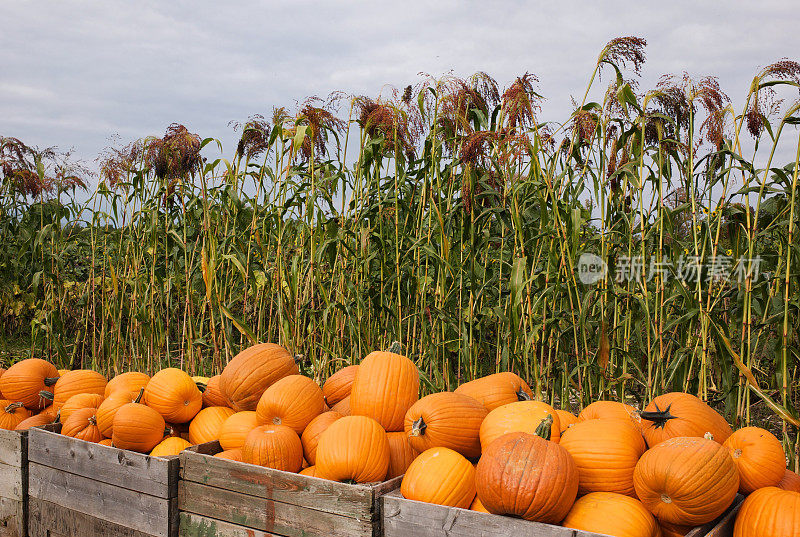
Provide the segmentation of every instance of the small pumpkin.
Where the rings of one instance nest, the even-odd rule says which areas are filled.
[[[387,434],[387,439],[389,443],[390,455],[389,465],[386,478],[387,480],[403,475],[413,461],[418,456],[418,452],[413,448],[408,436],[405,432],[391,432]]]
[[[311,477],[317,477],[316,472],[316,467],[314,466],[309,466],[300,470],[299,474]]]
[[[117,411],[124,405],[135,402],[140,402],[144,388],[142,388],[137,392],[126,392],[122,390],[118,390],[113,392],[105,399],[98,406],[96,414],[98,427],[102,435],[107,438],[111,438],[113,434],[113,421]]]
[[[333,411],[329,411],[321,414],[313,419],[308,425],[302,433],[301,440],[305,459],[313,466],[316,462],[316,452],[320,436],[330,425],[344,416]]]
[[[197,445],[218,440],[221,428],[225,421],[234,414],[233,410],[227,407],[207,407],[199,412],[191,422],[189,426],[188,439],[192,445]]]
[[[92,408],[83,408],[73,411],[68,419],[63,422],[61,432],[62,435],[94,443],[100,442],[103,438],[97,426],[96,419],[96,409]]]
[[[800,493],[800,476],[794,472],[790,470],[786,469],[783,477],[776,487],[786,490]]]
[[[236,449],[222,451],[214,455],[214,457],[230,460],[238,462],[244,462],[242,456],[242,451],[241,447]]]
[[[68,399],[60,409],[60,418],[62,423],[66,421],[74,411],[84,408],[90,408],[97,410],[100,405],[104,400],[103,396],[93,393],[84,393],[74,395]]]
[[[696,526],[710,522],[722,514],[731,504],[736,496],[739,486],[739,474],[728,449],[713,440],[697,437],[677,437],[659,443],[644,453],[637,464],[634,473],[634,484],[636,493],[641,502],[659,519],[673,524]]]
[[[42,359],[33,358],[23,360],[10,366],[0,378],[0,391],[5,399],[14,402],[21,402],[27,409],[35,411],[41,410],[50,405],[51,401],[40,396],[41,392],[51,390],[56,383],[59,377],[58,371],[54,365]]]
[[[324,402],[322,391],[315,381],[302,375],[290,375],[277,381],[266,390],[259,401],[256,412],[260,424],[283,425],[291,427],[299,436],[309,423],[323,412]]]
[[[340,401],[336,404],[331,407],[330,410],[334,411],[344,416],[348,416],[352,415],[350,404],[350,395]]]
[[[755,491],[746,498],[739,509],[734,526],[733,537],[800,537],[800,493],[780,489],[776,487],[766,487]]]
[[[113,432],[112,437],[113,445],[118,448],[131,450],[143,453],[150,453],[156,445],[160,443],[164,437],[166,424],[162,416],[155,410],[141,403],[127,403],[117,410],[113,420]]]
[[[300,439],[296,432],[288,426],[270,424],[258,426],[249,433],[242,448],[242,458],[244,462],[278,470],[296,473],[300,471],[303,461],[303,451]]]
[[[466,383],[456,388],[455,393],[469,396],[483,404],[489,412],[501,406],[518,401],[528,401],[534,399],[532,391],[526,382],[516,374],[511,372],[502,372],[483,377]]]
[[[113,443],[111,439],[109,438],[104,438],[97,443],[100,445],[102,445],[108,447],[113,447]]]
[[[404,426],[404,418],[407,411],[419,399],[419,373],[414,363],[406,357],[400,354],[400,344],[394,344],[386,352],[371,352],[360,364],[353,384],[350,399],[350,406],[353,415],[371,417],[388,432],[402,431]]]
[[[258,402],[265,390],[278,380],[287,376],[299,374],[299,370],[292,355],[284,348],[278,345],[270,343],[262,343],[250,347],[237,354],[224,368],[219,381],[219,387],[229,406],[238,412],[256,410]]]
[[[404,429],[414,450],[421,453],[433,447],[447,447],[469,458],[476,458],[480,456],[481,446],[479,435],[482,424],[488,413],[485,407],[476,400],[468,396],[451,392],[440,392],[424,397],[412,405],[405,415]]]
[[[25,431],[35,427],[39,427],[54,423],[54,419],[49,414],[39,413],[23,420],[18,423],[14,430],[21,431]],[[3,403],[0,400],[0,405]]]
[[[188,374],[178,368],[167,368],[160,371],[153,376],[147,385],[144,392],[144,403],[161,414],[165,421],[176,424],[187,423],[193,419],[202,408],[202,395],[196,384]]]
[[[642,421],[643,434],[649,447],[653,447],[659,443],[673,437],[707,437],[709,434],[711,439],[721,444],[732,434],[731,427],[723,417],[704,402],[693,395],[680,392],[672,392],[655,398],[640,414]]]
[[[749,494],[760,488],[777,485],[785,475],[786,457],[781,442],[769,431],[756,427],[745,427],[733,433],[722,445],[728,449],[739,472],[740,479],[739,490],[742,494]]]
[[[584,421],[596,419],[604,419],[613,418],[630,420],[636,427],[641,432],[643,426],[641,418],[637,409],[630,405],[615,401],[595,401],[583,409],[578,416],[578,421]]]
[[[389,463],[389,447],[387,434],[376,420],[363,416],[346,416],[335,421],[321,435],[317,446],[316,459],[317,477],[337,481],[361,483],[379,482],[385,480]]]
[[[126,372],[113,377],[106,386],[104,396],[106,399],[113,393],[117,391],[130,392],[134,392],[138,393],[141,389],[145,388],[149,382],[150,378],[147,374],[139,372]]]
[[[359,365],[351,365],[341,369],[329,377],[323,385],[322,389],[326,404],[331,407],[350,395],[352,390],[352,387]]]
[[[483,505],[477,495],[476,496],[469,508],[469,510],[477,512],[488,513],[490,512],[483,506]]]
[[[22,402],[13,402],[9,400],[0,400],[0,429],[9,430],[14,430],[23,422],[31,417],[31,412],[26,408]]]
[[[564,432],[570,427],[580,421],[578,417],[568,411],[560,409],[555,409],[554,411],[556,416],[558,417],[559,427],[561,436],[563,436]]]
[[[618,537],[661,537],[661,532],[657,521],[641,502],[629,496],[610,492],[593,492],[578,499],[574,504],[561,525],[568,528]]]
[[[170,457],[177,456],[184,450],[192,445],[187,441],[179,437],[168,437],[163,440],[150,452],[150,456],[157,457]]]
[[[487,414],[480,427],[480,443],[484,451],[495,439],[512,432],[523,432],[535,435],[544,422],[549,422],[549,427],[541,430],[545,439],[558,443],[560,439],[560,423],[554,409],[548,404],[538,401],[518,401],[498,407]]]
[[[461,454],[451,449],[443,447],[434,447],[420,454],[409,466],[403,478],[401,485],[401,492],[404,498],[417,501],[452,507],[468,509],[475,498],[475,470],[471,463]]]
[[[220,376],[216,375],[209,378],[202,395],[204,407],[212,407],[216,406],[227,407],[228,403],[219,386],[220,382]]]
[[[238,412],[227,418],[220,429],[219,436],[219,441],[223,450],[229,450],[240,449],[244,444],[246,438],[249,433],[258,426],[258,422],[255,411]]]
[[[43,391],[40,395],[43,397],[52,399],[54,408],[59,412],[68,399],[75,395],[82,394],[93,394],[104,396],[107,381],[105,377],[96,371],[88,370],[73,370],[66,373],[60,377],[53,388],[52,392]]]

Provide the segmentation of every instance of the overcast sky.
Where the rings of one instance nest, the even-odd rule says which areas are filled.
[[[739,110],[753,74],[761,67],[786,56],[800,60],[800,18],[797,0],[632,2],[612,1],[447,1],[426,2],[334,1],[221,1],[0,0],[0,135],[15,136],[32,145],[75,149],[76,154],[89,162],[118,135],[125,141],[163,132],[170,122],[180,122],[203,137],[212,136],[223,140],[227,157],[232,155],[236,138],[227,124],[259,112],[267,116],[274,105],[292,106],[309,95],[325,95],[332,91],[376,95],[386,83],[401,87],[420,81],[418,73],[469,75],[478,70],[488,71],[504,86],[528,70],[540,78],[540,91],[546,98],[542,119],[563,121],[570,112],[570,95],[580,100],[601,47],[614,36],[635,35],[648,39],[647,58],[640,89],[653,87],[661,74],[688,71],[692,76],[717,75]]]

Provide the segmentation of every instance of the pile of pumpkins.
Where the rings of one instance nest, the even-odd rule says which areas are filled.
[[[657,397],[642,411],[620,402],[598,401],[587,406],[578,416],[535,400],[529,386],[516,373],[497,373],[461,385],[456,390],[419,397],[419,373],[414,363],[400,353],[399,345],[370,354],[358,364],[342,368],[320,385],[299,373],[294,357],[281,346],[264,342],[241,351],[215,378],[193,378],[177,368],[164,369],[152,377],[136,372],[124,373],[107,382],[101,374],[86,370],[61,372],[44,360],[28,359],[0,372],[0,428],[21,429],[61,420],[62,434],[157,456],[175,455],[190,445],[218,440],[222,449],[216,457],[347,483],[372,483],[402,476],[401,494],[413,500],[519,518],[621,537],[680,537],[696,526],[713,521],[730,507],[738,493],[747,496],[736,518],[734,537],[800,537],[800,476],[787,469],[782,444],[768,431],[752,426],[733,431],[724,418],[694,395],[674,392]]]

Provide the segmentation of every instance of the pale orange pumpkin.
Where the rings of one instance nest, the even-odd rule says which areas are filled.
[[[418,452],[412,446],[408,436],[405,432],[391,432],[387,434],[387,439],[389,443],[390,453],[389,465],[386,478],[387,480],[403,475],[414,459],[418,456]]]
[[[564,432],[570,427],[580,421],[578,417],[568,411],[560,409],[555,409],[554,411],[558,418],[560,433],[563,437]]]
[[[356,374],[358,370],[358,365],[351,365],[341,369],[329,377],[323,385],[322,389],[326,404],[331,407],[350,395],[352,390],[352,385],[355,379]]]
[[[54,423],[54,419],[49,414],[43,413],[39,413],[23,420],[16,425],[15,430],[20,431],[25,431],[35,427],[39,427]],[[0,400],[0,405],[3,403]]]
[[[265,390],[278,380],[287,376],[299,374],[299,370],[292,355],[284,348],[278,345],[270,343],[261,343],[250,347],[237,354],[225,367],[220,377],[219,387],[229,406],[238,412],[256,410],[258,402]]]
[[[97,410],[100,405],[104,400],[103,396],[93,393],[84,393],[74,395],[67,400],[60,409],[60,417],[63,424],[74,411],[84,408],[91,408]]]
[[[100,445],[102,445],[108,447],[113,447],[113,443],[111,439],[109,438],[104,438],[97,443]]]
[[[404,498],[417,501],[465,509],[469,508],[475,497],[475,470],[471,463],[460,453],[445,447],[434,447],[420,454],[410,465],[406,471],[401,484],[401,492]]]
[[[220,382],[220,376],[216,375],[209,378],[202,395],[203,399],[203,406],[208,407],[219,406],[224,407],[228,407],[228,402],[224,395],[223,395],[219,386]]]
[[[630,420],[641,433],[643,426],[639,413],[633,406],[623,403],[615,401],[595,401],[583,409],[578,416],[578,421],[584,421],[596,419],[601,419],[614,418]]]
[[[451,392],[440,392],[424,397],[412,405],[405,415],[404,428],[414,450],[421,453],[433,447],[446,447],[454,450],[468,458],[476,458],[480,456],[481,446],[479,435],[482,424],[488,413],[485,407],[478,401],[468,396]]]
[[[477,495],[476,496],[469,508],[472,511],[485,513],[489,513],[489,512],[483,505]]]
[[[260,424],[284,425],[292,428],[299,436],[309,423],[323,412],[324,402],[322,391],[318,385],[310,378],[300,375],[290,375],[277,381],[266,390],[259,401],[256,412]]]
[[[184,450],[192,445],[191,443],[179,437],[168,437],[163,440],[150,452],[150,456],[157,457],[170,457],[177,456]]]
[[[331,407],[330,410],[334,411],[344,416],[349,416],[353,414],[350,407],[350,395],[340,401],[336,404]]]
[[[456,388],[455,393],[466,395],[479,401],[490,412],[496,408],[513,402],[533,400],[533,394],[527,383],[515,373],[509,372],[502,372],[483,377],[466,383]]]
[[[554,409],[548,404],[538,401],[518,401],[498,407],[487,414],[480,427],[480,444],[484,450],[496,439],[506,434],[514,432],[523,432],[531,434],[535,434],[544,421],[553,420],[545,438],[557,443],[560,439],[560,423]]]
[[[777,485],[785,475],[786,457],[781,442],[769,431],[756,427],[745,427],[734,432],[723,444],[729,451],[738,470],[740,478],[739,491],[743,494],[747,495],[760,488]]]
[[[106,386],[104,396],[106,399],[113,393],[117,391],[130,392],[134,392],[138,393],[141,389],[145,388],[149,382],[150,378],[147,374],[139,372],[127,372],[118,375],[111,379]]]
[[[150,453],[163,439],[165,432],[165,423],[163,417],[155,410],[145,405],[138,403],[127,403],[117,410],[113,420],[113,433],[112,437],[113,445],[118,448],[136,451],[143,453]]]
[[[231,409],[227,407],[208,407],[203,409],[194,417],[189,426],[188,440],[193,445],[201,444],[218,440],[222,426],[227,419],[232,416],[235,412]]]
[[[794,472],[790,470],[786,469],[783,477],[776,487],[786,490],[800,493],[800,476]]]
[[[202,395],[197,386],[190,376],[182,370],[175,368],[168,368],[160,371],[151,378],[145,389],[143,401],[146,405],[160,413],[167,422],[176,424],[189,423],[202,408]]]
[[[300,471],[303,461],[303,451],[300,439],[295,431],[287,426],[270,424],[256,427],[247,435],[242,450],[242,458],[245,463],[253,464],[278,470],[296,473]]]
[[[333,422],[321,435],[318,443],[316,455],[316,465],[317,477],[337,481],[364,483],[383,481],[387,475],[390,454],[387,434],[376,420],[363,416],[346,416]]]
[[[80,394],[94,394],[104,396],[107,381],[105,377],[99,373],[91,370],[72,370],[60,377],[53,388],[53,392],[42,392],[43,397],[51,397],[53,402],[53,407],[59,412],[62,407],[72,396]]]
[[[704,402],[695,396],[690,394],[679,392],[672,392],[655,398],[640,414],[642,419],[643,435],[650,448],[665,440],[676,437],[707,437],[721,444],[732,434],[731,427],[723,417]]]
[[[13,402],[9,400],[0,400],[0,429],[11,430],[16,429],[18,425],[31,417],[31,412],[26,408],[22,402]]]
[[[213,456],[215,457],[230,460],[238,462],[244,462],[242,456],[242,448],[236,448],[238,449],[226,450],[218,453]]]
[[[98,427],[102,435],[107,438],[111,438],[113,434],[113,421],[117,411],[124,405],[135,402],[139,403],[144,390],[142,387],[139,392],[126,392],[122,390],[118,390],[113,392],[104,400],[98,406],[96,414]]]
[[[800,537],[800,493],[780,489],[776,487],[766,487],[755,491],[746,498],[739,509],[734,526],[733,537]]]
[[[41,397],[40,392],[51,390],[56,383],[59,377],[58,371],[54,365],[42,359],[32,358],[22,360],[10,366],[0,378],[0,391],[5,399],[14,402],[22,402],[24,406],[30,410],[37,411],[43,409],[51,404],[50,400]]]
[[[92,408],[82,408],[73,412],[69,417],[62,425],[61,434],[70,437],[94,443],[100,442],[103,438],[96,424],[96,409]]]
[[[563,527],[619,537],[661,537],[661,532],[657,521],[641,502],[629,496],[610,492],[594,492],[578,498],[561,524]]]
[[[316,467],[314,466],[309,466],[300,470],[299,474],[311,477],[317,477],[316,472]]]
[[[220,429],[219,436],[219,441],[223,450],[229,450],[240,449],[244,444],[246,438],[249,433],[258,426],[258,422],[255,411],[242,411],[234,414],[225,420]]]
[[[334,411],[329,411],[321,414],[311,421],[302,433],[301,440],[303,447],[304,456],[310,465],[316,464],[316,454],[319,438],[324,431],[334,422],[344,416]]]

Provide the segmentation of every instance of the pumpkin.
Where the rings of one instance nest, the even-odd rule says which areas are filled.
[[[579,482],[577,466],[567,451],[559,444],[545,440],[538,436],[516,431],[502,436],[493,442],[484,450],[476,470],[476,490],[482,504],[490,513],[517,516],[527,520],[555,524],[564,519],[574,502],[577,494]]]
[[[476,496],[469,508],[472,511],[480,512],[485,513],[489,513],[489,512],[483,505],[477,495]]]
[[[792,491],[800,493],[800,476],[794,472],[790,470],[786,469],[783,477],[779,483],[775,486],[784,490]]]
[[[31,412],[26,408],[22,402],[13,402],[9,400],[0,400],[0,429],[9,430],[15,430],[19,424],[31,417]]]
[[[83,393],[74,395],[68,399],[60,409],[60,418],[62,423],[66,421],[74,411],[84,408],[91,408],[96,410],[104,400],[103,396],[93,393]]]
[[[417,501],[465,509],[469,508],[475,497],[475,470],[471,463],[461,454],[451,449],[444,447],[434,447],[420,454],[409,466],[403,478],[401,485],[401,492],[404,498]]]
[[[723,513],[731,504],[736,496],[739,486],[739,475],[729,451],[717,442],[699,437],[677,437],[661,442],[644,453],[637,464],[634,473],[634,484],[636,493],[641,502],[660,520],[673,524],[697,526],[712,521]]]
[[[353,385],[350,400],[350,406],[353,415],[370,417],[375,420],[387,431],[394,432],[403,430],[405,413],[419,399],[419,374],[414,362],[399,354],[399,344],[393,344],[387,352],[371,352],[359,365]]]
[[[640,432],[630,420],[626,419],[595,419],[579,422],[565,432],[559,443],[570,453],[578,468],[579,476],[579,494],[598,492],[618,493],[629,496],[635,496],[633,474],[638,461],[647,448]]]
[[[41,397],[40,393],[51,389],[56,383],[59,377],[58,371],[54,365],[44,360],[35,358],[23,360],[9,367],[0,379],[0,391],[5,399],[14,402],[22,402],[24,406],[30,410],[38,411],[50,405],[50,401]]]
[[[623,403],[615,401],[595,401],[583,409],[578,416],[578,421],[583,421],[596,419],[617,418],[630,420],[637,428],[640,432],[642,429],[642,421],[637,410],[633,406]]]
[[[386,479],[392,479],[400,476],[404,474],[411,463],[419,454],[412,446],[408,436],[405,432],[391,432],[387,434],[390,452],[389,464]]]
[[[250,347],[240,352],[226,366],[219,378],[219,387],[229,406],[238,412],[255,410],[260,399],[265,390],[278,380],[290,375],[297,375],[299,371],[292,355],[284,348],[278,345],[270,343],[262,343]]]
[[[98,443],[103,438],[97,426],[96,419],[96,409],[92,408],[81,408],[72,412],[68,419],[63,422],[61,430],[62,435],[94,443]]]
[[[323,385],[322,391],[327,405],[332,406],[336,404],[351,394],[353,384],[359,365],[351,365],[341,369],[329,377]]]
[[[541,429],[546,439],[557,443],[560,439],[560,424],[553,408],[544,402],[536,401],[519,401],[498,407],[487,414],[480,427],[480,443],[484,451],[495,439],[512,432],[523,432],[531,434],[535,434],[545,420],[552,424],[547,430]]]
[[[91,370],[73,370],[67,372],[59,378],[54,387],[52,392],[45,391],[41,392],[41,396],[52,400],[54,409],[59,412],[68,399],[75,395],[82,394],[94,394],[102,396],[104,395],[107,382],[105,377],[99,373]]]
[[[141,389],[146,387],[150,379],[149,375],[139,372],[127,372],[118,375],[111,379],[106,386],[104,396],[106,399],[113,393],[117,391],[130,392],[134,392],[138,393]]]
[[[118,409],[113,420],[113,433],[112,437],[113,445],[118,448],[136,451],[143,453],[150,453],[163,439],[165,432],[165,423],[163,417],[155,410],[141,403],[128,403]]]
[[[785,475],[786,457],[781,442],[768,431],[757,427],[745,427],[733,433],[723,444],[729,451],[738,470],[740,478],[739,491],[743,494],[747,495],[760,488],[777,485]]]
[[[203,402],[203,407],[211,407],[216,406],[227,407],[228,403],[227,400],[222,393],[219,386],[221,376],[217,375],[209,378],[209,379],[202,394]]]
[[[335,421],[321,435],[317,446],[316,459],[317,476],[328,480],[361,483],[379,482],[385,480],[389,463],[389,447],[387,435],[378,422],[365,416],[346,416]]]
[[[113,433],[113,421],[117,411],[124,405],[135,402],[140,402],[144,390],[142,387],[138,393],[126,392],[121,390],[115,391],[102,401],[98,407],[96,414],[98,427],[102,435],[107,438],[111,438]]]
[[[658,521],[661,531],[662,537],[684,537],[694,528],[690,526],[684,526],[672,524],[662,521]]]
[[[330,410],[334,411],[344,416],[348,416],[353,415],[350,406],[350,395],[331,407]]]
[[[250,431],[257,427],[258,423],[255,411],[238,412],[227,418],[220,429],[219,436],[219,441],[223,450],[241,449],[245,440]]]
[[[159,412],[166,421],[174,424],[189,423],[202,408],[202,394],[190,376],[182,370],[175,368],[168,368],[160,371],[153,376],[145,388],[143,401],[148,406]]]
[[[242,448],[242,458],[244,462],[278,470],[296,473],[301,469],[303,461],[303,450],[300,438],[295,431],[288,426],[270,424],[258,426],[249,433]]]
[[[733,537],[800,537],[800,493],[780,489],[776,487],[765,487],[754,492],[745,499],[738,512],[734,526]]]
[[[17,424],[14,430],[21,431],[25,431],[35,427],[39,427],[54,423],[54,419],[49,414],[39,413],[23,420]],[[0,400],[0,405],[3,403]]]
[[[656,520],[641,502],[628,496],[611,492],[594,492],[578,498],[562,523],[563,527],[619,537],[661,537],[661,531]]]
[[[150,452],[150,456],[157,457],[171,457],[179,455],[184,450],[192,445],[187,441],[178,437],[168,437],[163,440]]]
[[[113,447],[113,443],[111,439],[109,438],[104,438],[97,443],[100,445],[102,445],[108,447]]]
[[[324,431],[334,422],[344,416],[333,411],[329,411],[321,414],[312,420],[305,429],[302,434],[301,439],[305,459],[313,466],[316,462],[316,454],[319,438]]]
[[[242,453],[242,448],[236,448],[238,449],[226,450],[218,453],[213,456],[215,457],[230,460],[238,462],[243,462]]]
[[[711,439],[721,444],[732,434],[731,428],[724,418],[705,403],[693,395],[680,392],[672,392],[655,398],[641,414],[643,433],[648,446],[652,447],[670,438],[679,437],[705,437],[710,434]]]
[[[476,458],[480,456],[481,446],[479,435],[482,423],[487,414],[486,408],[476,400],[468,396],[451,392],[443,392],[429,395],[414,403],[405,415],[404,428],[414,450],[421,453],[433,447],[447,447],[469,458]]]
[[[314,466],[309,466],[300,470],[299,474],[311,477],[316,477],[316,467]]]
[[[277,381],[266,390],[259,401],[256,412],[260,424],[283,425],[291,427],[299,436],[309,423],[323,412],[324,402],[322,391],[315,381],[302,375],[290,375]]]
[[[221,428],[225,421],[234,414],[233,410],[227,407],[208,407],[200,411],[190,423],[189,428],[188,438],[192,445],[197,445],[218,440]]]
[[[502,372],[483,377],[466,383],[458,387],[455,392],[476,399],[490,411],[507,404],[519,401],[533,400],[533,394],[527,383],[514,373],[508,372]]]
[[[571,426],[579,422],[579,418],[570,412],[565,410],[555,409],[554,412],[558,418],[560,433],[563,437],[563,433]]]

